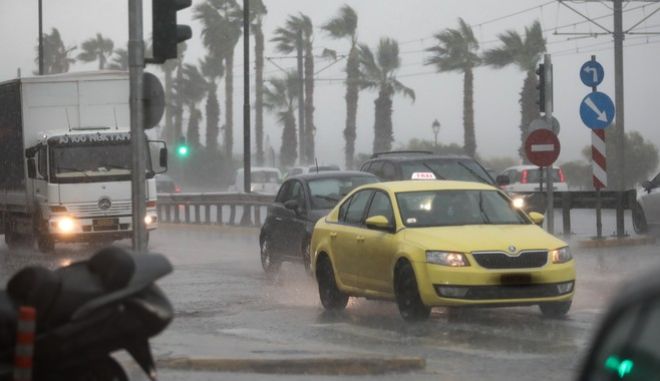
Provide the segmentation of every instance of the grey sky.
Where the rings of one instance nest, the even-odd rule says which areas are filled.
[[[590,132],[581,122],[578,113],[579,102],[591,90],[580,83],[578,72],[581,64],[595,53],[605,68],[605,79],[599,89],[613,96],[613,52],[610,36],[566,41],[566,36],[553,35],[554,27],[582,21],[580,17],[555,2],[518,15],[478,26],[484,22],[549,2],[544,0],[347,0],[343,1],[281,0],[264,0],[269,12],[265,19],[266,37],[292,13],[302,12],[310,16],[316,26],[326,22],[344,2],[354,7],[359,16],[359,39],[373,47],[382,35],[399,40],[402,56],[401,81],[417,92],[417,102],[399,97],[394,98],[393,124],[396,143],[402,143],[414,138],[432,139],[431,123],[436,117],[441,123],[440,141],[462,143],[462,76],[458,74],[433,74],[433,68],[422,65],[426,55],[422,50],[434,42],[427,37],[447,27],[455,27],[459,16],[472,25],[483,49],[495,47],[497,34],[513,27],[519,31],[536,19],[540,19],[549,42],[548,49],[553,55],[555,83],[555,116],[560,120],[562,151],[559,162],[581,158],[581,148],[590,143]],[[515,156],[519,143],[519,94],[525,74],[514,67],[498,70],[485,67],[475,71],[475,117],[478,152],[484,157]],[[660,134],[658,121],[660,76],[656,73],[660,57],[660,36],[629,36],[625,51],[626,129],[639,131],[656,145],[660,145]],[[127,0],[44,0],[44,30],[58,27],[66,45],[76,45],[99,32],[115,41],[116,46],[124,46],[127,39]],[[0,23],[3,27],[0,43],[4,53],[0,62],[0,80],[14,78],[19,67],[26,76],[35,69],[34,59],[37,34],[37,0],[23,1],[0,0]],[[319,161],[343,164],[343,131],[345,116],[344,85],[339,81],[317,81],[315,105],[316,138]],[[357,152],[371,152],[375,93],[361,92],[358,114]],[[241,124],[242,118],[242,42],[236,46],[235,74],[235,150],[242,150]],[[194,38],[185,58],[186,62],[195,63],[204,55],[198,23],[190,20],[191,11],[184,11],[181,22],[189,22],[193,29]],[[631,2],[626,4],[624,26],[631,26],[659,5]],[[347,42],[331,40],[317,27],[315,41],[317,52],[327,47],[343,52]],[[274,147],[279,150],[281,130],[272,115],[266,114],[265,131]],[[598,3],[574,3],[575,7],[593,17],[612,13],[607,5]],[[344,61],[318,74],[321,79],[343,78]],[[640,26],[639,31],[660,31],[660,13]],[[565,32],[597,32],[597,27],[586,23],[558,30]],[[150,33],[150,1],[145,0],[145,37]],[[266,77],[281,74],[274,65],[266,63]],[[95,64],[76,64],[72,70],[94,70]],[[278,64],[286,68],[295,66],[295,60],[278,60]],[[611,27],[611,17],[598,20],[607,27]],[[316,60],[316,71],[330,63]],[[267,55],[276,55],[267,43]],[[220,84],[219,96],[222,102],[224,95]],[[220,110],[224,120],[224,103]],[[157,67],[149,69],[159,74]]]

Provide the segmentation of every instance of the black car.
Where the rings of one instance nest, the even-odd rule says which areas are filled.
[[[329,212],[336,204],[340,200],[354,188],[362,185],[380,181],[377,177],[369,173],[354,171],[329,171],[296,176],[287,179],[281,186],[274,202],[268,209],[268,214],[260,232],[261,263],[266,273],[273,273],[278,271],[282,262],[287,261],[302,261],[306,269],[309,270],[310,262],[309,244],[315,223]]]
[[[377,153],[363,163],[360,170],[374,174],[384,181],[389,181],[415,179],[438,179],[472,181],[495,185],[495,181],[483,166],[471,157],[458,155],[438,155],[428,151],[393,151],[389,152]]]

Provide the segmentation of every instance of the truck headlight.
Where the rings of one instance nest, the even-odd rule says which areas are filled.
[[[559,248],[561,249],[552,250],[550,251],[550,255],[553,263],[558,264],[564,263],[569,261],[573,258],[572,257],[569,247]]]
[[[150,225],[156,222],[157,218],[156,216],[150,215],[146,215],[144,219],[144,221],[146,225]]]
[[[75,222],[73,218],[69,217],[63,217],[59,219],[58,219],[56,223],[57,228],[60,233],[70,233],[74,231],[75,227]]]
[[[469,266],[467,259],[464,254],[455,252],[430,251],[426,251],[426,259],[427,263],[435,264],[452,267],[462,267]]]

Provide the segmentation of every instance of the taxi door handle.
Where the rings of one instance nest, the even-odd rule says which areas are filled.
[[[337,237],[337,233],[335,232],[331,232],[330,235],[331,238],[334,239]]]
[[[356,239],[359,242],[364,242],[365,238],[366,237],[361,236],[357,236]]]

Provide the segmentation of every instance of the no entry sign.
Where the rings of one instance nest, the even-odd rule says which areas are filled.
[[[530,132],[525,142],[525,150],[528,160],[535,165],[542,167],[551,166],[558,158],[560,151],[560,143],[556,135],[551,130],[545,129],[541,129]]]

